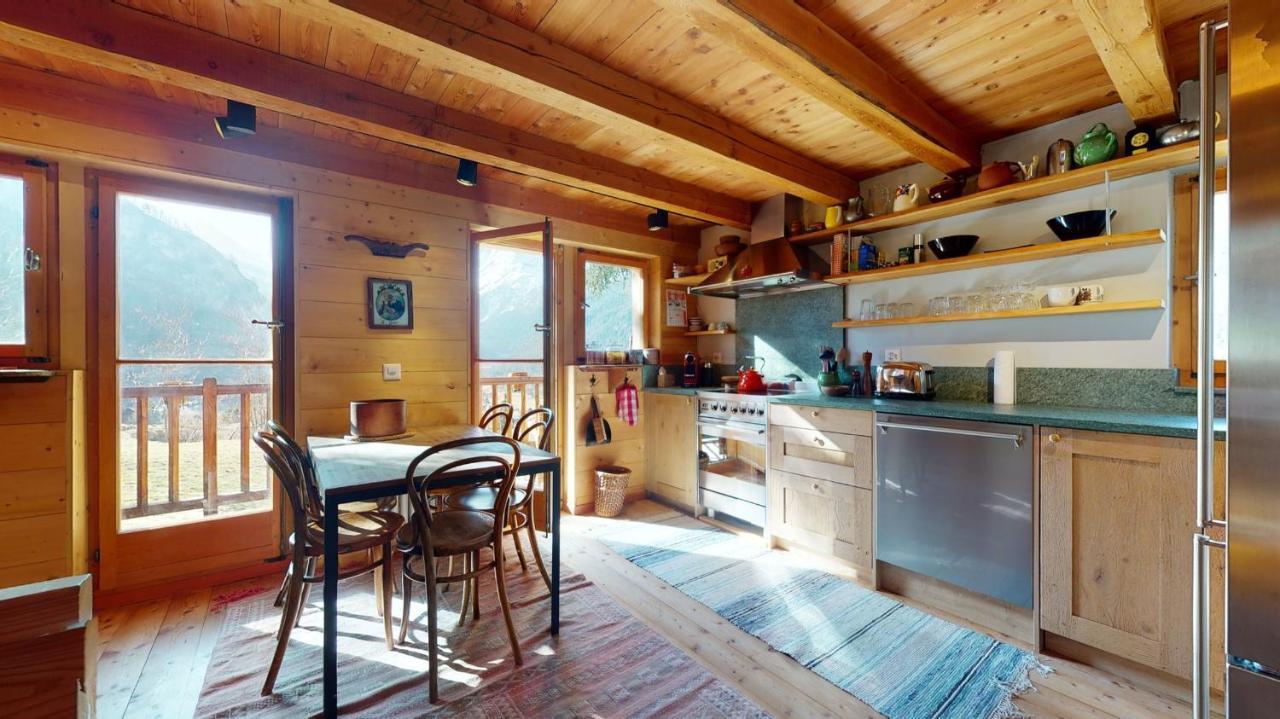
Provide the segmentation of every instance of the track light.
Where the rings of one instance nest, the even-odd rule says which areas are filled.
[[[647,216],[648,230],[652,232],[662,230],[668,227],[669,218],[666,210],[660,209]]]
[[[227,115],[215,118],[215,126],[219,136],[223,138],[253,135],[256,131],[256,108],[252,105],[231,100],[227,101]]]
[[[478,170],[478,165],[474,160],[460,159],[458,165],[456,180],[462,186],[473,187],[477,184]]]

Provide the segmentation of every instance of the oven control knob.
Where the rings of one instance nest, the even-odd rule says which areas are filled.
[[[735,413],[735,414],[739,412],[739,407],[735,405],[735,406],[731,407],[730,409],[731,413]]]
[[[723,402],[719,404],[719,411],[724,412],[728,410],[728,406],[727,404]]]

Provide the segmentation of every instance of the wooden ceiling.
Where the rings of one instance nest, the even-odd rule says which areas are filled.
[[[12,63],[211,114],[223,111],[225,96],[255,103],[265,127],[448,169],[458,156],[474,156],[485,165],[482,181],[501,182],[641,222],[652,206],[670,208],[676,225],[748,224],[751,203],[785,191],[825,203],[853,193],[858,179],[923,160],[946,170],[973,163],[980,143],[1123,100],[1135,114],[1171,112],[1164,95],[1195,73],[1198,21],[1226,13],[1223,0],[796,0],[369,0],[53,0],[0,7],[0,56]]]

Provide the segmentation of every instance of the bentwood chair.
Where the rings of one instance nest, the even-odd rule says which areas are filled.
[[[509,515],[505,533],[511,535],[523,571],[527,571],[528,567],[520,537],[521,529],[526,532],[535,563],[546,584],[550,589],[550,579],[538,547],[532,512],[536,475],[530,475],[523,487],[517,486],[512,491],[508,507]],[[554,414],[549,408],[537,408],[522,415],[516,423],[512,436],[516,441],[545,451],[549,448],[554,420]],[[450,494],[446,500],[446,506],[451,509],[486,511],[495,506],[498,489],[494,484],[464,489]]]
[[[508,435],[511,428],[514,414],[514,407],[507,403],[499,403],[491,407],[483,413],[477,425],[481,428],[503,435]]]
[[[522,665],[522,657],[510,610],[505,581],[502,544],[508,503],[520,462],[519,444],[508,438],[477,437],[450,441],[429,448],[413,460],[406,473],[407,492],[413,508],[412,520],[397,533],[397,545],[402,551],[403,588],[403,610],[399,641],[404,642],[408,632],[413,583],[425,584],[428,607],[429,665],[429,698],[432,703],[438,701],[437,610],[437,585],[460,582],[464,584],[458,625],[463,623],[469,609],[477,620],[479,616],[479,577],[490,569],[494,572],[497,591],[516,665]],[[445,475],[471,471],[491,473],[496,467],[501,473],[494,505],[486,511],[458,510],[439,511],[433,508],[430,499],[432,489],[440,484]],[[464,449],[465,456],[448,461],[422,479],[415,476],[420,465],[437,454]],[[444,576],[437,575],[434,559],[460,557],[461,571],[454,574],[452,566]],[[499,443],[510,449],[511,455],[489,454]],[[482,552],[485,548],[491,552],[491,560],[483,563]]]
[[[393,648],[391,611],[393,542],[404,523],[403,517],[397,513],[380,510],[341,513],[339,517],[339,555],[363,553],[366,561],[344,568],[323,566],[323,571],[317,571],[317,561],[324,555],[324,528],[323,505],[312,500],[302,471],[306,459],[292,448],[297,446],[283,435],[268,431],[255,432],[252,440],[262,451],[288,501],[291,510],[293,531],[289,538],[291,557],[280,627],[277,634],[277,645],[262,690],[264,696],[271,694],[287,647],[290,633],[298,621],[309,585],[324,581],[324,572],[335,571],[341,579],[374,571],[378,606],[383,619],[385,638],[389,649]]]
[[[272,434],[294,460],[303,479],[306,497],[309,505],[318,508],[323,506],[312,462],[309,455],[285,429],[280,423],[273,419],[268,419],[266,423],[268,433]],[[392,512],[397,511],[397,497],[386,497],[374,501],[354,502],[344,505],[344,511],[355,512],[364,512],[377,510]],[[285,576],[275,599],[274,606],[282,607],[293,570],[292,562],[286,568]],[[304,588],[302,600],[304,607],[308,599],[310,585]]]

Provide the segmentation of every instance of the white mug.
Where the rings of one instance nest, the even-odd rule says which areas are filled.
[[[1077,302],[1081,304],[1092,303],[1101,301],[1104,297],[1103,286],[1094,284],[1096,285],[1085,285],[1078,288]]]
[[[1080,295],[1080,288],[1076,287],[1052,287],[1047,290],[1046,297],[1048,305],[1052,307],[1061,307],[1073,305],[1075,304]]]

